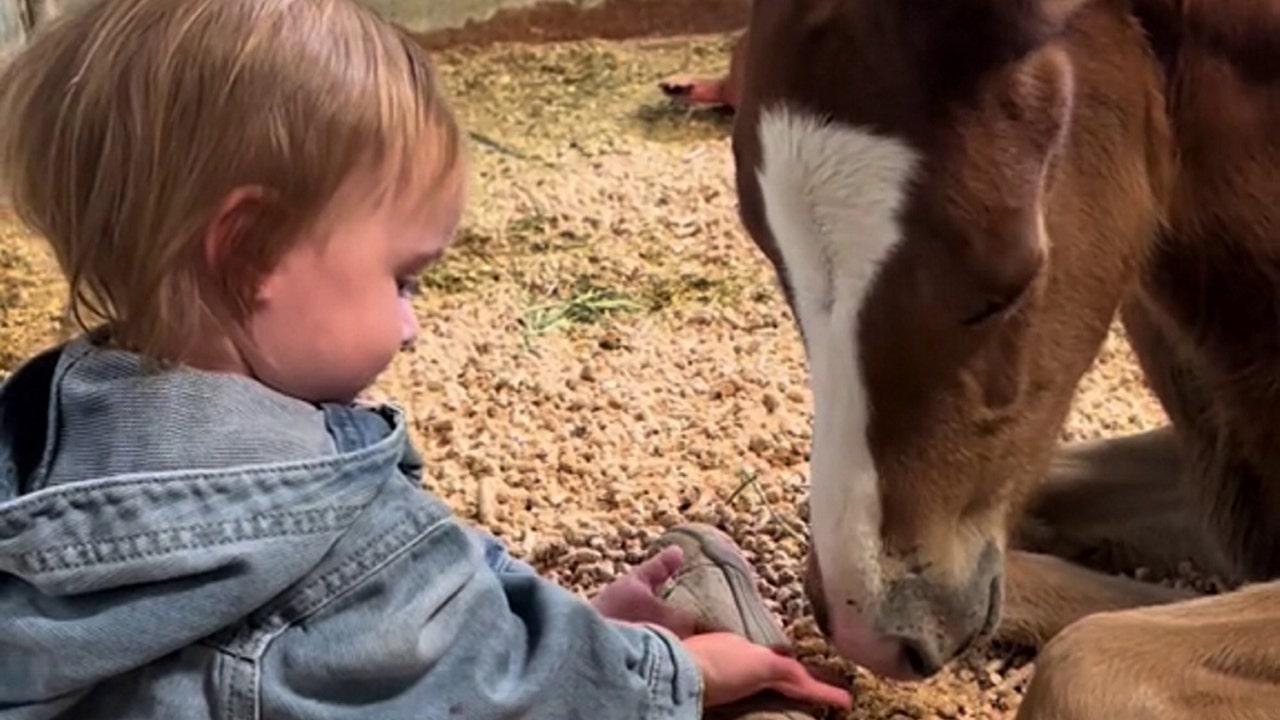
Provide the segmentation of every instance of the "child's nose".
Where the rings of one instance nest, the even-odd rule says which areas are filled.
[[[401,299],[400,306],[400,343],[402,349],[407,349],[413,346],[419,331],[419,324],[411,303],[406,299]]]

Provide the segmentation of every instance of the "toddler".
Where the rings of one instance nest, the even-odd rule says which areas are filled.
[[[345,0],[107,0],[48,28],[0,76],[0,180],[20,217],[48,240],[71,287],[73,313],[86,332],[29,360],[0,390],[0,718],[413,720],[691,718],[772,692],[803,704],[848,706],[848,692],[819,682],[781,650],[786,638],[762,604],[742,556],[727,538],[705,525],[678,526],[662,536],[652,558],[587,601],[541,577],[490,536],[465,526],[422,486],[422,469],[398,407],[356,401],[416,331],[412,280],[442,255],[459,222],[468,175],[459,133],[422,50],[368,10]]]

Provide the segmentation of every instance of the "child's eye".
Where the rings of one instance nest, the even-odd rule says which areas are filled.
[[[397,291],[400,296],[407,297],[417,296],[420,288],[420,282],[417,276],[410,276],[412,277],[397,278]]]

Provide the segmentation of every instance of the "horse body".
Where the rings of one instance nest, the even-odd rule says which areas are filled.
[[[1175,615],[1246,624],[1249,632],[1149,639],[1130,670],[1176,693],[1185,689],[1186,673],[1242,642],[1250,663],[1266,661],[1280,679],[1280,624],[1280,585],[1210,599],[1105,573],[1137,566],[1169,568],[1186,558],[1243,580],[1266,581],[1280,572],[1280,392],[1280,3],[1251,0],[757,0],[733,70],[738,90],[733,144],[742,224],[774,267],[805,342],[815,399],[811,507],[813,540],[807,584],[817,618],[840,653],[885,676],[921,678],[991,633],[1045,647],[1039,676],[1022,710],[1027,717],[1081,717],[1167,706],[1169,697],[1098,692],[1087,702],[1054,694],[1105,653],[1134,654],[1116,641]],[[1059,447],[1055,442],[1078,382],[1093,361],[1118,311],[1149,382],[1170,416],[1170,427],[1136,436]],[[1235,717],[1251,717],[1248,704],[1219,684],[1198,691],[1226,693]]]

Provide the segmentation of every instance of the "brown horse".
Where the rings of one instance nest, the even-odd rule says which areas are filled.
[[[816,616],[838,652],[884,676],[926,677],[978,640],[993,635],[1041,648],[1037,674],[1020,712],[1022,718],[1280,718],[1280,583],[1263,583],[1280,577],[1280,3],[1275,0],[756,0],[736,70],[734,150],[742,222],[773,267],[805,341],[815,405],[811,481],[812,540],[807,585]],[[1163,430],[1092,443],[1055,446],[1077,383],[1094,360],[1117,313],[1171,424]],[[1110,574],[1135,566],[1169,570],[1184,559],[1251,585],[1207,598]]]

